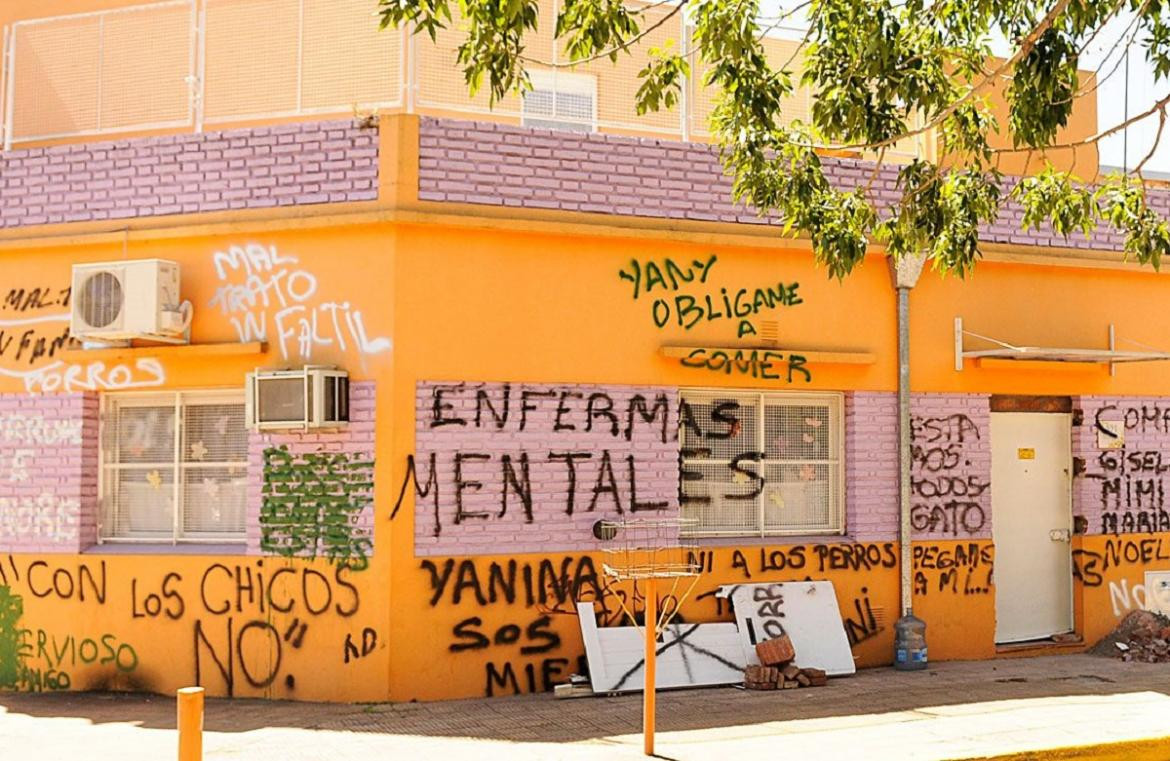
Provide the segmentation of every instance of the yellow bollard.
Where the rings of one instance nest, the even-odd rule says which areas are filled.
[[[178,689],[177,712],[178,740],[179,744],[178,761],[202,761],[202,737],[204,718],[204,687],[188,687]]]

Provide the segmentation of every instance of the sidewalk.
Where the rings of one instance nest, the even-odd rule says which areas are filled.
[[[1066,656],[936,664],[928,672],[905,673],[879,668],[832,681],[824,688],[766,692],[716,688],[659,693],[658,753],[679,761],[720,758],[908,759],[1041,758],[1170,759],[1170,727],[1170,665],[1128,663],[1085,655]],[[228,759],[366,761],[372,758],[405,759],[640,759],[640,695],[558,700],[549,695],[425,704],[332,705],[248,700],[208,700],[205,747],[207,761]],[[0,694],[0,758],[43,761],[157,761],[175,758],[174,701],[163,696],[64,694]],[[1036,751],[1112,743],[1129,744],[1077,755]]]

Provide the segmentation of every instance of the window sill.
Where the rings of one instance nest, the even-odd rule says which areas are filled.
[[[695,545],[702,549],[805,545],[875,543],[877,542],[860,542],[847,534],[837,534],[771,535],[762,537],[757,533],[736,536],[730,535],[688,537],[681,540],[683,544]]]
[[[232,555],[241,556],[246,554],[247,546],[243,543],[224,543],[184,544],[137,542],[113,542],[93,545],[82,552],[87,555]]]

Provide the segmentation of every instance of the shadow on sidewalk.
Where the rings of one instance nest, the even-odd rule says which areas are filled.
[[[773,722],[913,711],[929,707],[1033,698],[1115,694],[1148,691],[1170,694],[1170,665],[1125,663],[1081,654],[1054,657],[940,664],[924,672],[906,673],[886,668],[865,670],[852,677],[832,680],[825,688],[750,693],[733,687],[672,691],[659,694],[658,727],[661,732],[704,729]],[[333,704],[247,699],[208,699],[205,725],[208,732],[245,732],[267,727],[280,727],[389,734],[565,743],[641,732],[641,694],[557,700],[550,693],[502,698],[420,703]],[[174,729],[175,702],[168,696],[118,693],[68,693],[10,694],[0,694],[0,710],[35,717],[72,717],[96,723],[131,723],[145,728]]]

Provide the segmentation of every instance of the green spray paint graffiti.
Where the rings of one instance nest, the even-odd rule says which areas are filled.
[[[705,261],[697,259],[681,265],[666,257],[661,264],[653,260],[640,261],[635,259],[617,273],[619,278],[632,283],[632,296],[637,301],[641,295],[653,296],[657,288],[666,297],[652,298],[651,316],[656,327],[663,328],[672,323],[689,331],[701,322],[728,320],[737,323],[737,339],[758,334],[752,319],[764,312],[782,306],[790,307],[803,303],[797,282],[778,282],[775,287],[737,288],[720,287],[716,293],[712,285],[706,292],[692,295],[684,292],[690,284],[707,285],[709,275],[718,258],[713,254]]]
[[[373,547],[372,530],[369,525],[373,500],[373,460],[361,453],[330,452],[294,454],[284,446],[267,448],[264,453],[263,487],[260,520],[262,550],[277,555],[303,557],[323,557],[356,570],[364,570],[368,565],[368,556]]]
[[[119,641],[115,635],[107,634],[92,638],[80,638],[71,634],[57,635],[38,629],[22,628],[19,624],[24,612],[22,598],[6,586],[0,586],[0,689],[34,692],[64,690],[74,687],[73,670],[91,665],[110,666],[124,675],[132,672],[138,667],[138,655],[130,644]],[[95,685],[91,678],[88,689]]]
[[[16,688],[21,680],[21,661],[20,656],[21,637],[18,623],[23,613],[23,602],[20,596],[12,594],[8,586],[0,586],[0,688]]]

